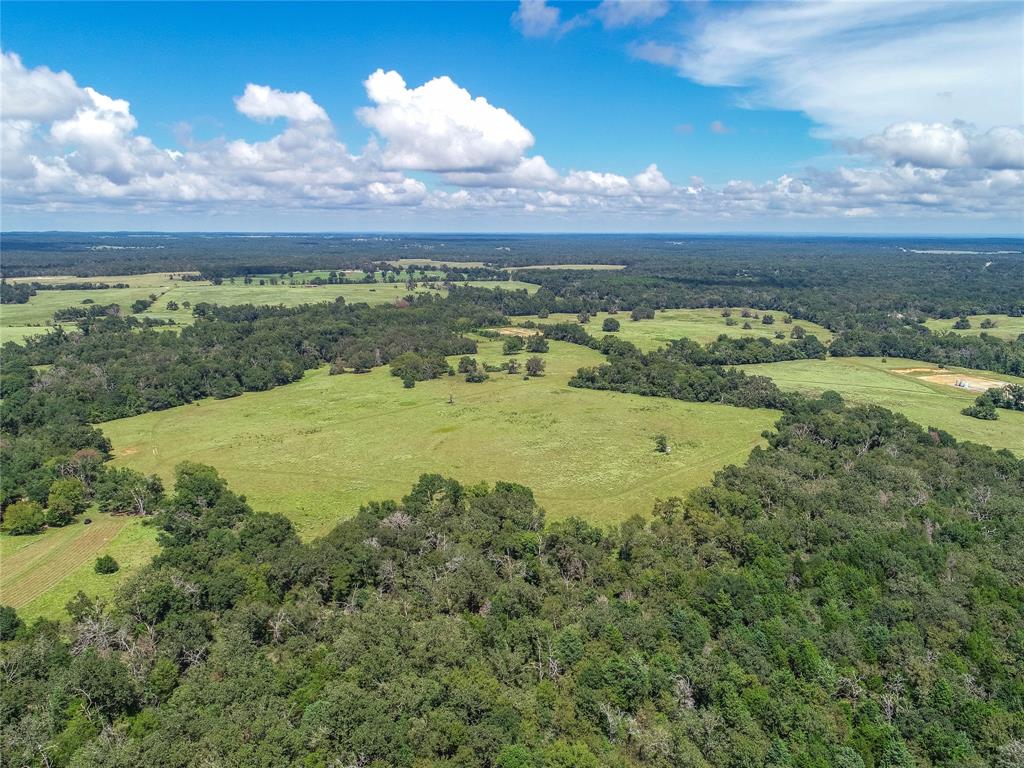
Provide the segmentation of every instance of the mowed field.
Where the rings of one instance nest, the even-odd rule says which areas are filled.
[[[173,280],[168,272],[143,275],[129,275],[88,278],[50,278],[49,282],[85,281],[128,284],[129,288],[115,289],[52,291],[40,291],[25,304],[0,304],[0,340],[20,342],[26,337],[43,334],[52,328],[51,319],[55,310],[77,306],[89,298],[97,305],[119,304],[126,315],[133,302],[156,294],[158,299],[151,308],[137,316],[171,320],[181,325],[194,321],[188,309],[169,310],[165,308],[169,301],[198,303],[205,302],[224,305],[247,304],[296,306],[333,300],[339,296],[352,303],[389,304],[410,294],[404,282],[310,286],[282,284],[260,286],[257,281],[247,286],[240,277],[233,283],[218,285],[203,281],[183,281],[177,274]],[[536,292],[538,285],[520,281],[469,281],[470,286]],[[412,293],[421,294],[431,292],[421,285]],[[22,281],[44,280],[44,278],[21,278]],[[443,290],[433,292],[443,294]]]
[[[614,523],[635,513],[648,514],[655,498],[681,494],[708,481],[721,466],[743,461],[777,418],[777,413],[570,388],[565,382],[581,366],[601,363],[600,354],[582,347],[554,342],[546,357],[548,375],[531,380],[496,372],[483,384],[468,384],[461,375],[420,383],[408,390],[385,367],[364,375],[329,376],[325,368],[307,374],[302,381],[266,392],[201,403],[101,424],[114,446],[115,463],[171,479],[174,466],[185,459],[211,464],[258,509],[289,515],[305,538],[324,533],[369,500],[401,497],[422,472],[441,472],[467,482],[507,480],[530,485],[551,519],[576,515],[598,524]],[[502,359],[499,341],[483,341],[477,359],[497,363]],[[673,451],[665,456],[654,451],[654,435],[666,433]]]
[[[934,364],[898,358],[853,358],[840,357],[823,360],[808,360],[741,366],[747,373],[770,376],[781,388],[815,394],[825,390],[835,390],[851,402],[879,405],[901,413],[925,427],[931,426],[947,431],[959,440],[968,440],[1010,450],[1024,458],[1024,413],[1000,409],[998,421],[985,421],[963,415],[959,411],[974,402],[979,393],[932,381],[926,377],[947,374],[959,374],[980,379],[1024,384],[1024,379],[983,371],[955,368],[939,370]]]
[[[42,616],[55,619],[63,614],[65,604],[81,590],[91,597],[109,598],[120,582],[150,560],[157,550],[156,529],[135,518],[108,515],[91,510],[66,527],[47,530],[40,534],[25,536],[0,535],[0,603],[15,606],[24,620]],[[101,575],[94,572],[95,559],[109,553],[121,566],[116,574]],[[86,516],[94,522],[86,526],[81,522]]]
[[[810,334],[815,334],[823,344],[832,340],[832,333],[820,325],[805,321],[796,321],[792,324],[782,323],[783,313],[772,313],[776,321],[771,325],[763,325],[759,319],[749,319],[751,327],[748,331],[741,326],[748,321],[740,317],[741,308],[732,308],[732,317],[737,320],[737,325],[727,326],[720,309],[672,309],[656,312],[655,319],[635,321],[631,320],[629,312],[625,311],[612,315],[603,312],[593,316],[585,327],[589,334],[599,337],[603,336],[602,321],[609,317],[619,320],[621,328],[616,335],[634,344],[642,350],[649,351],[666,345],[673,340],[685,337],[701,343],[713,341],[723,334],[733,337],[756,337],[774,340],[776,331],[783,331],[788,336],[794,325],[800,325]],[[542,324],[569,322],[579,322],[575,314],[555,313],[544,319],[534,316],[517,316],[511,319],[517,324],[530,321]]]
[[[979,335],[983,333],[1006,339],[1016,339],[1019,335],[1024,334],[1024,317],[1013,317],[1006,315],[972,315],[968,317],[972,327],[964,330],[953,329],[953,325],[957,322],[957,318],[945,319],[929,319],[924,324],[933,332],[941,332],[952,331],[959,334],[970,335]],[[996,328],[985,329],[981,327],[981,322],[988,319],[996,322]]]

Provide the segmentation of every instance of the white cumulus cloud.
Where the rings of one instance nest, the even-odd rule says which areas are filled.
[[[313,122],[328,121],[328,116],[324,109],[314,101],[307,92],[283,92],[265,85],[258,85],[250,83],[246,87],[243,95],[235,99],[236,108],[241,113],[251,118],[261,120],[283,118],[295,122]]]
[[[859,148],[897,164],[906,164],[927,168],[960,168],[973,166],[995,170],[1024,169],[1024,130],[1018,127],[1002,126],[991,129],[984,134],[976,135],[962,127],[935,123],[904,122],[889,126],[881,133],[867,137],[859,143]]]
[[[386,140],[381,151],[382,160],[386,167],[443,172],[507,170],[518,165],[525,151],[534,144],[534,136],[506,110],[492,105],[483,97],[474,97],[446,76],[436,78],[416,88],[408,88],[400,74],[394,71],[377,70],[365,82],[367,95],[375,105],[358,110],[359,118]]]
[[[77,107],[87,101],[84,91],[77,86],[73,77],[67,72],[55,72],[44,66],[29,69],[24,66],[20,57],[16,53],[4,52],[0,54],[0,115],[6,120],[19,120],[46,121],[71,115]]]

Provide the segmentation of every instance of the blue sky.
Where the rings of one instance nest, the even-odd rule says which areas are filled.
[[[3,3],[4,228],[548,230],[935,232],[1020,233],[1024,161],[1019,6],[1008,4],[674,4],[657,0],[549,5],[534,3],[169,3]],[[367,79],[380,69],[384,100],[372,98]],[[297,117],[300,103],[315,111],[315,119]]]

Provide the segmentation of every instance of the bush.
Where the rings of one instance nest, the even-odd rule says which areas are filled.
[[[998,420],[998,414],[994,405],[990,402],[981,402],[962,409],[961,414],[983,420]]]
[[[60,526],[67,525],[77,515],[85,511],[88,507],[85,487],[80,480],[73,478],[63,478],[55,481],[50,487],[47,502],[47,508],[44,514],[44,520],[47,525],[54,526]]]
[[[4,512],[4,527],[11,535],[24,535],[36,533],[42,530],[44,523],[43,511],[41,505],[33,501],[20,501],[9,506]]]
[[[544,360],[538,357],[530,357],[526,363],[526,371],[529,376],[541,376],[544,374],[545,366]]]
[[[641,306],[633,309],[630,315],[632,321],[636,321],[648,319],[654,319],[655,315],[653,308]]]
[[[94,567],[95,573],[104,575],[114,573],[119,570],[119,565],[115,559],[108,554],[97,559]]]
[[[537,334],[528,338],[526,342],[526,351],[532,353],[547,353],[549,350],[549,344],[547,339],[543,335]]]
[[[957,330],[966,330],[971,328],[971,324],[969,320],[966,316],[962,316],[954,323],[953,328]]]
[[[775,318],[770,314],[766,314],[762,316],[761,320],[762,324],[767,325],[774,324]]]
[[[607,318],[603,321],[602,328],[603,332],[616,332],[620,330],[620,325],[619,321],[612,318]]]
[[[464,380],[469,383],[481,383],[485,381],[490,377],[484,370],[474,369],[474,370],[467,372]]]
[[[505,339],[503,346],[503,354],[508,355],[512,355],[517,353],[525,348],[525,342],[520,336],[513,336]]]
[[[18,630],[23,624],[22,620],[17,615],[16,610],[12,607],[4,605],[0,607],[0,641],[8,641],[14,638]]]

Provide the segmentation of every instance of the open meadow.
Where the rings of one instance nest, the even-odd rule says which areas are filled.
[[[80,590],[93,598],[110,598],[119,583],[148,562],[157,550],[156,529],[137,518],[110,515],[90,510],[68,526],[46,530],[40,534],[16,536],[0,535],[0,602],[14,606],[26,620],[41,616],[57,618],[63,615],[64,606]],[[106,554],[112,555],[121,567],[117,573],[105,575],[94,573],[95,559]],[[87,526],[81,521],[89,517],[93,522]]]
[[[1024,457],[1024,413],[1000,409],[998,421],[986,421],[963,415],[960,411],[975,401],[979,390],[967,390],[929,379],[937,376],[970,377],[1024,384],[1024,379],[982,371],[955,368],[939,370],[934,364],[919,361],[895,358],[832,357],[825,360],[805,360],[741,366],[747,373],[768,376],[784,389],[816,394],[826,390],[835,390],[851,402],[879,405],[901,413],[925,427],[931,426],[947,431],[959,440],[968,440],[1012,451]]]
[[[801,320],[788,324],[782,322],[785,313],[773,313],[776,323],[766,326],[758,319],[749,319],[750,330],[742,327],[748,320],[740,316],[743,308],[732,308],[732,318],[738,322],[731,326],[727,325],[721,309],[669,309],[656,312],[654,319],[634,321],[630,319],[630,313],[625,311],[612,315],[602,312],[591,317],[585,328],[591,335],[599,337],[603,335],[602,322],[609,317],[620,321],[620,330],[614,334],[634,344],[642,350],[649,351],[666,345],[674,340],[685,337],[701,343],[711,342],[723,334],[733,337],[756,337],[774,340],[776,331],[781,331],[788,335],[795,325],[800,325],[810,334],[816,335],[821,342],[826,344],[832,340],[832,333],[827,329],[814,323]],[[529,321],[541,324],[578,322],[576,314],[554,313],[545,318],[534,316],[515,316],[513,320],[517,325]]]
[[[972,315],[968,317],[971,327],[961,330],[953,328],[958,318],[940,319],[929,319],[924,323],[934,333],[950,331],[960,334],[977,336],[983,333],[1000,338],[1012,340],[1024,333],[1024,316],[1018,317],[996,314]],[[987,329],[981,327],[981,323],[986,320],[995,321],[995,327]]]
[[[601,363],[600,354],[580,346],[553,342],[546,357],[547,375],[538,379],[493,372],[485,383],[472,384],[457,376],[422,382],[409,390],[384,367],[362,375],[329,376],[325,368],[308,373],[302,381],[262,393],[252,393],[224,401],[205,400],[200,403],[101,424],[113,444],[116,464],[171,478],[174,465],[185,459],[211,464],[258,509],[288,514],[305,538],[324,533],[367,501],[401,496],[422,472],[443,472],[470,482],[506,480],[529,484],[552,519],[575,515],[597,524],[615,523],[634,513],[648,513],[655,498],[681,494],[709,480],[718,468],[743,460],[777,419],[777,413],[569,388],[565,382],[581,366]],[[478,361],[496,363],[503,359],[498,341],[481,341]],[[655,453],[653,436],[665,432],[673,449],[669,455]]]

